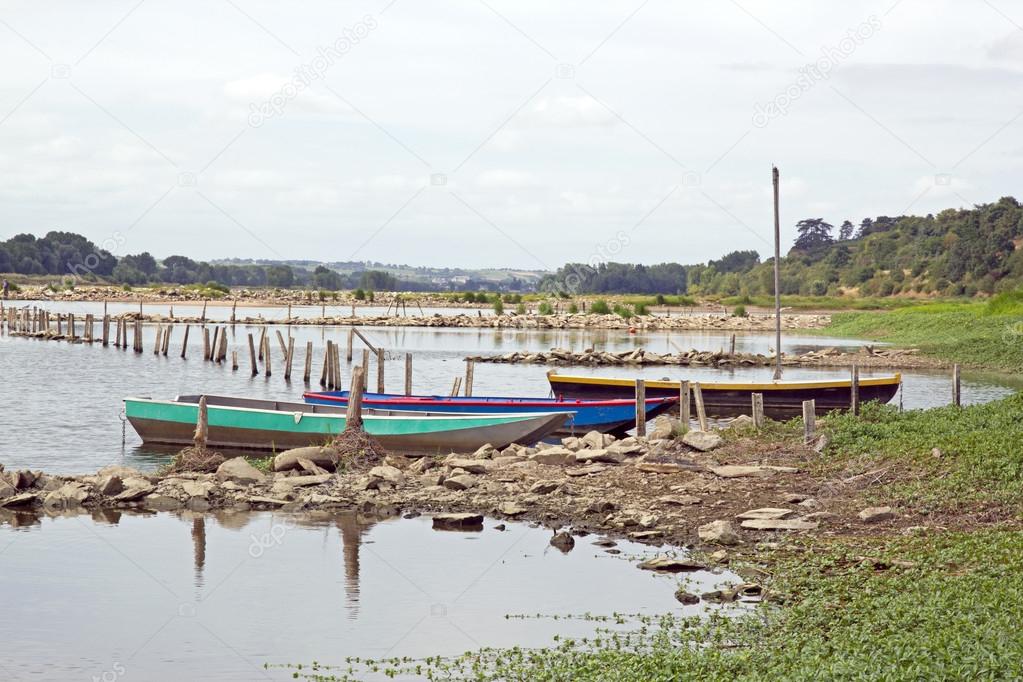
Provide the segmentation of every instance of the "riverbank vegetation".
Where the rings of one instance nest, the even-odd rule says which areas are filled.
[[[820,332],[832,335],[874,339],[899,345],[917,347],[924,353],[975,368],[1023,373],[1023,290],[996,295],[985,302],[930,304],[879,313],[855,312],[834,314],[830,325]]]

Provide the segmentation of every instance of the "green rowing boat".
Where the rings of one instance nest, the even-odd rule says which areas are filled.
[[[454,414],[377,410],[363,410],[364,429],[390,451],[411,454],[430,454],[473,451],[486,444],[501,448],[513,443],[531,445],[562,427],[572,413],[484,414]],[[344,430],[346,422],[345,408],[289,402],[207,395],[208,445],[215,448],[234,449],[280,450],[302,446],[323,444]],[[199,396],[179,396],[173,400],[155,400],[147,398],[128,398],[124,399],[126,416],[144,443],[186,445],[192,442],[198,411]]]

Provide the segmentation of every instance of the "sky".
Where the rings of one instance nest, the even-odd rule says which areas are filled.
[[[362,260],[430,266],[554,269],[566,262],[702,262],[740,248],[772,253],[771,165],[780,167],[782,244],[790,245],[799,219],[819,216],[834,224],[880,215],[925,214],[1023,195],[1023,5],[1005,0],[896,0],[832,2],[785,0],[515,0],[391,0],[285,3],[258,0],[4,1],[0,7],[0,237],[57,230],[80,232],[117,255],[147,251],[159,257]]]

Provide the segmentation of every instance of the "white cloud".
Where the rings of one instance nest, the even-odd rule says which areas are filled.
[[[529,126],[577,127],[596,126],[612,126],[618,122],[617,118],[602,104],[588,95],[563,95],[539,98],[522,118],[521,124]]]
[[[519,189],[539,186],[539,179],[532,173],[511,169],[492,169],[480,173],[476,180],[476,185],[482,188],[491,189]]]

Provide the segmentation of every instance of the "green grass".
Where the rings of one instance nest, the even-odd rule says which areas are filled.
[[[931,304],[932,298],[925,301],[913,298],[891,296],[887,297],[831,296],[814,296],[782,295],[782,305],[785,308],[800,310],[888,310],[919,307]],[[774,295],[759,295],[757,296],[734,296],[724,297],[719,300],[720,304],[729,307],[740,305],[751,305],[763,308],[774,308]]]
[[[1002,294],[985,303],[939,303],[881,313],[836,313],[829,326],[819,331],[830,335],[869,338],[905,346],[919,347],[922,352],[970,367],[1003,370],[1018,373],[1023,372],[1023,302],[1014,299],[1015,294]]]

